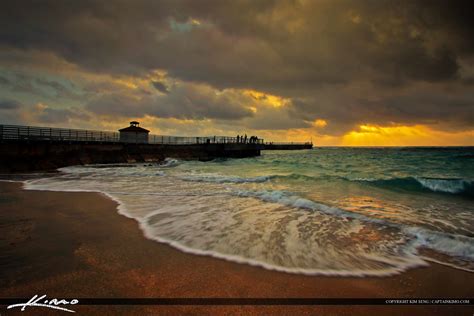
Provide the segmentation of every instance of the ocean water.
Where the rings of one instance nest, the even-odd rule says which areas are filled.
[[[136,220],[146,237],[194,254],[205,255],[291,273],[351,276],[380,276],[396,274],[406,270],[436,262],[474,273],[474,148],[316,148],[312,150],[292,151],[264,151],[260,157],[241,159],[225,159],[208,162],[168,160],[161,164],[95,165],[62,168],[57,175],[25,181],[25,189],[63,191],[92,191],[104,193],[119,203],[118,213]]]

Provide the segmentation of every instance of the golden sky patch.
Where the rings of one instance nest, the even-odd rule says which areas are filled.
[[[290,100],[279,96],[269,94],[254,90],[246,90],[245,89],[244,94],[249,96],[258,101],[258,105],[259,104],[275,107],[276,108],[284,106],[288,104],[289,104]]]
[[[322,128],[326,126],[328,125],[326,124],[328,124],[326,120],[321,119],[317,119],[313,122],[313,126],[320,128]]]
[[[474,142],[474,130],[470,130],[458,132],[449,132],[436,130],[424,125],[402,126],[380,126],[367,124],[365,125],[360,125],[358,130],[351,131],[343,136],[341,140],[341,145],[348,146],[455,146],[472,145]]]

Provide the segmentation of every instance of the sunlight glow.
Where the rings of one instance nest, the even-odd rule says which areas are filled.
[[[245,90],[244,93],[245,94],[249,96],[258,101],[259,104],[262,104],[274,107],[276,108],[284,106],[288,104],[289,104],[290,100],[285,98],[280,97],[278,96],[265,93],[254,90]]]
[[[328,124],[326,120],[321,119],[317,119],[313,122],[313,126],[320,128],[326,127],[327,125]]]
[[[351,131],[343,136],[341,144],[347,146],[425,146],[472,145],[474,137],[474,130],[463,131],[459,132],[448,132],[435,130],[425,125],[401,126],[381,126],[365,124],[359,126],[358,130]]]

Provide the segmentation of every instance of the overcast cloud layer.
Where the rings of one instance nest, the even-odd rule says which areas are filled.
[[[91,117],[100,117],[104,126],[133,118],[146,118],[164,132],[170,123],[178,134],[210,131],[211,127],[218,131],[272,131],[308,129],[316,136],[339,137],[362,125],[399,126],[425,125],[434,130],[452,133],[474,130],[474,25],[472,1],[382,1],[327,1],[293,0],[225,1],[221,0],[175,1],[7,1],[2,4],[0,38],[0,115],[4,122],[59,124],[89,127]]]

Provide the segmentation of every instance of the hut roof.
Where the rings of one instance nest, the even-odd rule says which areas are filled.
[[[138,126],[130,126],[125,128],[119,129],[119,132],[130,132],[145,133],[149,133],[150,131],[146,129],[142,128]]]

